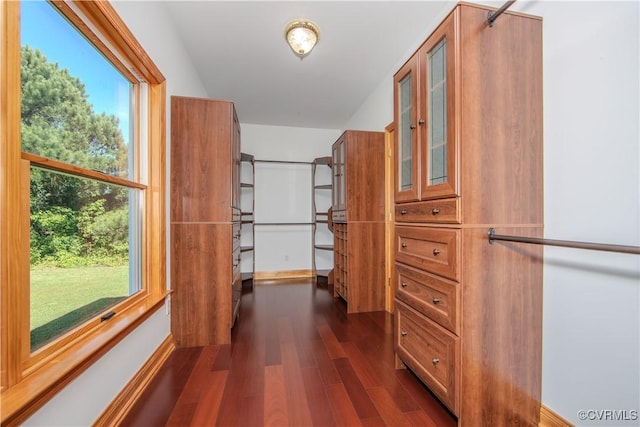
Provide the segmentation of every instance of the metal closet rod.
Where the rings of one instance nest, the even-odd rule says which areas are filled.
[[[500,241],[506,241],[544,245],[565,247],[582,249],[635,254],[640,254],[640,247],[636,246],[617,245],[586,242],[581,242],[562,240],[557,240],[541,238],[526,237],[509,235],[500,235],[496,234],[494,229],[490,227],[488,234],[488,239],[490,244],[497,240]]]
[[[253,224],[256,226],[293,226],[302,225],[307,226],[314,225],[314,223],[312,222],[283,222],[267,223],[263,223],[257,222]]]
[[[256,159],[255,158],[254,163],[268,163],[289,164],[298,164],[311,165],[314,163],[312,162],[293,161],[275,160],[260,160]]]
[[[492,11],[491,10],[488,14],[488,23],[490,27],[493,27],[493,25],[496,19],[512,5],[517,0],[510,0],[512,1],[507,1],[504,5],[494,12]]]

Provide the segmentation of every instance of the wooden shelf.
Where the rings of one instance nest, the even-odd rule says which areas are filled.
[[[333,245],[314,245],[314,248],[321,250],[324,250],[333,251],[334,248]]]
[[[326,165],[330,167],[332,167],[332,157],[329,156],[325,157],[315,158],[313,163],[317,165]]]

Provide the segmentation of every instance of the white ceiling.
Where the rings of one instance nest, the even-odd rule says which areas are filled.
[[[386,77],[390,76],[409,54],[454,4],[450,1],[322,1],[309,2],[288,1],[168,1],[167,6],[180,36],[211,98],[234,101],[240,120],[245,123],[318,128],[341,129],[366,99]],[[284,39],[284,26],[296,18],[306,18],[316,23],[320,30],[320,40],[311,54],[302,60],[293,54]]]

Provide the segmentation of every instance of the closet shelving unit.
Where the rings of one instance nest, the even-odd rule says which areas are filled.
[[[253,225],[259,237],[262,226],[263,227],[271,228],[276,227],[282,227],[283,231],[291,230],[291,227],[308,227],[310,233],[314,224],[313,220],[305,215],[305,219],[295,220],[289,220],[289,221],[277,219],[269,221],[265,221],[261,210],[258,217],[260,220],[254,220]],[[270,272],[255,271],[255,263],[254,265],[254,280],[268,280],[277,277],[310,277],[311,269]],[[277,166],[299,166],[303,168],[312,167],[312,162],[306,161],[280,160],[256,159],[253,160],[255,165],[268,165],[275,166],[277,170]],[[264,196],[258,193],[258,205],[261,206],[260,202]],[[257,188],[263,188],[260,184]],[[292,276],[286,274],[295,274]],[[260,170],[257,175],[260,175]]]
[[[242,206],[241,215],[241,236],[244,235],[245,230],[250,230],[250,244],[247,244],[247,238],[242,242],[240,249],[241,257],[247,254],[251,254],[251,271],[241,273],[241,277],[243,281],[253,279],[253,274],[255,270],[255,252],[254,248],[255,240],[254,214],[255,206],[255,160],[253,155],[245,153],[241,153],[240,163],[250,164],[250,179],[246,178],[242,179],[240,184],[241,192],[241,200],[250,200],[250,206]],[[243,197],[246,192],[250,193],[250,196]]]
[[[329,223],[328,210],[328,206],[326,211],[318,211],[317,200],[319,194],[328,193],[328,201],[329,207],[332,199],[331,194],[332,190],[331,175],[329,175],[329,184],[317,182],[316,172],[318,166],[325,166],[332,169],[332,157],[318,157],[312,163],[312,187],[313,191],[312,200],[313,235],[312,242],[312,267],[317,276],[328,277],[331,270],[317,270],[316,265],[316,251],[329,251],[333,252],[334,247],[333,244],[322,244],[318,243],[318,224],[327,224],[327,228]]]

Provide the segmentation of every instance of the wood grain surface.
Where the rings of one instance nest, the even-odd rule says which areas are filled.
[[[238,323],[233,330],[231,344],[178,349],[170,357],[124,421],[121,426],[198,426],[202,425],[257,426],[267,425],[280,426],[382,426],[417,425],[445,427],[456,425],[456,420],[419,380],[407,370],[396,370],[394,364],[392,315],[383,311],[348,314],[343,300],[333,298],[333,292],[309,279],[302,279],[297,283],[285,282],[266,286],[244,287]],[[265,349],[278,347],[278,358],[271,357]]]

